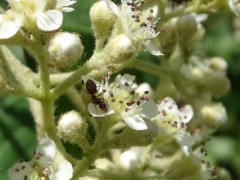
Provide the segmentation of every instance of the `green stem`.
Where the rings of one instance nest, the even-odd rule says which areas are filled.
[[[128,67],[130,67],[138,69],[143,71],[146,72],[159,76],[162,75],[166,75],[170,76],[171,75],[170,71],[165,68],[161,67],[161,66],[150,63],[145,62],[140,60],[137,60],[130,63]]]
[[[87,114],[88,111],[87,110],[85,103],[84,103],[82,98],[80,94],[74,87],[70,87],[66,92],[66,94],[68,97],[72,102],[78,109],[83,115]]]
[[[56,134],[57,130],[56,131],[55,125],[53,109],[54,105],[53,101],[45,99],[46,100],[41,101],[41,105],[43,116],[43,128],[45,132],[46,132],[48,137],[54,141],[56,145],[58,150],[62,155],[65,159],[72,163],[73,165],[76,164],[76,160],[69,155],[67,153],[60,140],[57,136]]]
[[[38,52],[37,55],[37,60],[39,65],[39,69],[41,81],[40,82],[42,93],[45,98],[47,98],[49,97],[50,87],[50,82],[48,66],[48,62],[47,62],[48,60],[46,56],[47,53],[45,51],[43,47],[39,45],[38,51],[34,51],[37,52]]]
[[[21,88],[23,89],[17,88],[19,89],[15,88],[12,88],[14,89],[7,90],[9,96],[10,95],[23,96],[23,97],[36,99],[37,100],[41,100],[42,98],[42,96],[39,91],[33,90],[32,88],[31,90],[25,89]]]
[[[77,166],[75,166],[73,175],[73,179],[77,179],[77,178],[82,176],[94,161],[95,161],[102,151],[106,149],[103,141],[104,137],[103,135],[99,135],[95,142],[95,143],[88,151],[86,148],[83,159],[80,162]]]
[[[43,129],[46,133],[48,137],[54,141],[56,145],[58,150],[66,160],[70,161],[73,164],[75,164],[75,160],[69,155],[66,152],[60,140],[57,136],[56,133],[57,131],[55,126],[54,111],[54,101],[51,99],[50,94],[50,82],[48,64],[48,60],[47,53],[43,46],[40,45],[36,46],[38,45],[34,46],[39,48],[35,49],[31,49],[34,51],[39,65],[40,81],[41,88],[42,98],[40,102],[41,103],[42,115],[42,123]]]

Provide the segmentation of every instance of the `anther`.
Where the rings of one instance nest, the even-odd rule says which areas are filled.
[[[124,84],[124,86],[129,87],[129,85],[126,81]]]
[[[153,18],[150,16],[149,15],[146,19],[150,21],[152,21]]]
[[[147,27],[147,24],[143,22],[143,23],[140,24],[140,27]]]
[[[131,95],[135,95],[135,91],[131,91],[130,93]]]

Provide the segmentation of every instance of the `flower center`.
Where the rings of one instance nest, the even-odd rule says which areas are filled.
[[[122,4],[122,8],[121,9],[122,14],[125,19],[124,21],[125,21],[127,27],[135,40],[148,40],[157,36],[160,32],[160,31],[156,32],[156,24],[160,18],[153,22],[155,10],[151,8],[145,9],[141,11],[141,9],[143,9],[144,0],[138,0],[136,1],[128,1]]]

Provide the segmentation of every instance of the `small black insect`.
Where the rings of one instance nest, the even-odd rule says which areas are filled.
[[[98,106],[103,112],[107,112],[108,111],[108,107],[104,99],[103,98],[99,98],[99,97],[95,95],[98,91],[99,90],[96,84],[93,80],[89,79],[86,82],[86,89],[87,93],[91,96],[91,102],[96,105],[98,105]]]

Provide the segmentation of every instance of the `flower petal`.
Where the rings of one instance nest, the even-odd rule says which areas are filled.
[[[193,110],[191,106],[189,105],[188,105],[184,106],[185,107],[179,109],[179,115],[182,122],[187,123],[192,119],[193,115]]]
[[[63,20],[63,16],[62,12],[61,12],[57,10],[49,10],[44,13],[39,13],[38,17],[37,18],[37,25],[40,30],[45,31],[53,31],[59,29],[62,24]]]
[[[172,98],[168,97],[164,98],[158,106],[158,110],[161,114],[162,110],[164,110],[168,113],[174,114],[178,114],[178,108],[176,103]]]
[[[136,81],[135,83],[136,77],[134,76],[129,74],[125,74],[123,75],[119,75],[115,78],[115,82],[117,85],[118,83],[120,88],[125,90],[129,92],[136,90],[137,86]]]
[[[68,7],[62,7],[62,11],[66,12],[70,12],[74,11],[74,8]]]
[[[155,47],[155,45],[149,40],[145,41],[143,41],[143,44],[150,53],[156,56],[165,55],[163,54],[162,54],[160,50],[157,49],[157,47]]]
[[[71,163],[67,162],[69,161],[66,161],[62,162],[55,173],[54,178],[54,180],[70,180],[72,178],[73,174],[73,169]]]
[[[150,119],[156,117],[159,112],[158,111],[157,105],[154,101],[151,100],[147,101],[147,102],[143,104],[141,114],[142,114],[146,117]]]
[[[32,168],[28,162],[21,161],[18,163],[14,164],[14,166],[8,170],[8,172],[9,180],[25,179],[29,179],[30,175],[34,173],[34,169]]]
[[[178,134],[175,137],[176,142],[181,145],[183,151],[185,155],[190,156],[188,155],[192,154],[192,146],[195,142],[194,138],[189,134],[191,133],[186,132],[182,132]]]
[[[148,128],[144,120],[138,115],[133,115],[131,116],[123,116],[123,118],[127,125],[131,128],[135,130],[144,130],[148,129]]]
[[[177,134],[176,133],[175,139],[178,144],[188,146],[192,146],[195,142],[194,138],[189,134],[191,133],[186,132],[182,132]]]
[[[35,153],[36,158],[40,160],[41,159],[42,160],[46,163],[50,163],[54,160],[56,153],[56,146],[53,140],[47,139],[49,138],[46,138],[42,139],[39,143],[39,144],[36,148],[35,152],[36,154]],[[41,155],[40,158],[37,156]],[[43,164],[42,164],[43,166],[45,165]]]
[[[17,33],[20,28],[22,24],[22,22],[21,18],[13,17],[12,18],[8,17],[8,14],[4,15],[0,15],[0,39],[7,39],[13,36]]]
[[[65,7],[68,6],[72,5],[78,1],[72,0],[57,0],[57,5],[60,6],[64,7],[65,5]]]
[[[109,0],[102,0],[105,1],[109,9],[112,10],[113,13],[119,17],[120,17],[120,10],[116,4]]]

